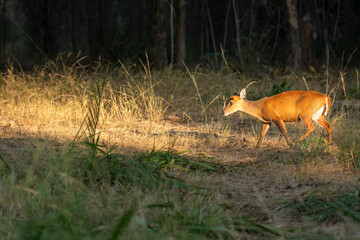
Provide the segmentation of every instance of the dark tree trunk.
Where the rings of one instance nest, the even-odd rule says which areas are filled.
[[[175,54],[176,60],[175,58],[175,63],[177,67],[182,68],[183,66],[183,62],[185,62],[186,52],[186,27],[185,23],[186,13],[186,6],[185,8],[186,3],[185,0],[177,0],[176,28],[177,30],[176,33],[176,45]]]
[[[150,58],[151,62],[155,68],[162,68],[168,65],[166,46],[167,31],[166,30],[167,8],[167,4],[166,0],[152,0],[152,14],[151,39],[150,54]]]
[[[101,1],[88,0],[87,3],[88,31],[89,49],[89,51],[90,58],[95,58],[100,55],[104,52],[104,47],[102,25],[102,8]]]
[[[71,33],[71,23],[70,25],[71,17],[70,19],[71,14],[70,1],[68,1],[62,0],[64,1],[54,2],[52,7],[56,10],[53,12],[52,25],[52,30],[54,37],[54,41],[53,45],[54,45],[53,55],[55,55],[59,53],[70,52],[71,50],[70,37],[69,33]]]
[[[84,7],[87,3],[87,0],[73,0],[70,2],[71,6],[71,43],[73,51],[76,53],[80,51],[85,55],[89,54],[88,25],[88,17],[89,19],[88,13]]]
[[[0,13],[0,32],[1,36],[0,37],[0,51],[1,53],[5,51],[5,48],[7,40],[6,35],[7,37],[7,25],[5,16],[6,12],[6,0],[4,0],[0,2],[0,9],[2,13],[1,15]]]
[[[289,45],[289,50],[288,54],[287,63],[294,67],[296,69],[300,69],[302,65],[302,58],[300,42],[299,24],[298,20],[297,7],[297,0],[288,0],[286,1],[288,17],[289,25],[288,37]]]
[[[237,13],[237,10],[235,0],[232,0],[234,13],[235,23],[236,41],[236,43],[238,55],[240,62],[242,62],[241,51],[241,46],[240,29],[240,21],[239,17]],[[249,39],[249,41],[251,37],[250,35]]]
[[[312,65],[311,48],[312,37],[311,34],[312,25],[310,19],[310,18],[307,14],[301,19],[300,24],[300,39],[301,45],[302,59],[304,67],[308,67]]]

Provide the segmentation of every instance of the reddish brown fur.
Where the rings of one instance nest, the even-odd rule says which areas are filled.
[[[301,140],[310,134],[315,128],[312,122],[312,117],[323,107],[324,107],[323,111],[318,115],[317,122],[327,131],[329,138],[329,142],[331,142],[331,125],[324,119],[329,109],[330,105],[330,99],[327,95],[313,91],[300,91],[302,90],[284,92],[270,97],[266,97],[256,101],[249,101],[245,99],[246,93],[244,88],[239,95],[235,95],[230,98],[230,101],[224,110],[224,117],[239,110],[259,119],[263,124],[263,126],[257,146],[259,147],[263,138],[270,127],[272,122],[276,124],[284,136],[289,146],[291,143],[286,131],[285,122],[293,122],[301,119],[309,130],[299,139]]]

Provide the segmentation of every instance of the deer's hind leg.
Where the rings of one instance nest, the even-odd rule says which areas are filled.
[[[306,137],[312,132],[313,132],[315,128],[312,122],[312,120],[311,116],[300,116],[301,119],[308,129],[306,133],[301,137],[298,139],[301,141]]]
[[[324,127],[327,132],[329,139],[329,144],[332,140],[331,133],[331,126],[325,119],[324,115],[322,115],[317,119],[317,123],[321,126]]]

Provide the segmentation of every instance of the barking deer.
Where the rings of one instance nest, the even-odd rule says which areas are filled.
[[[256,101],[250,101],[245,99],[246,95],[246,89],[242,89],[239,95],[235,95],[231,97],[229,102],[223,112],[223,116],[227,116],[237,111],[241,111],[258,119],[263,123],[261,134],[256,147],[259,147],[270,126],[273,122],[279,129],[285,138],[289,146],[292,144],[286,132],[285,122],[294,122],[300,120],[302,120],[308,129],[307,132],[298,140],[302,140],[310,134],[315,128],[312,121],[316,122],[325,129],[331,143],[331,127],[325,118],[329,110],[331,101],[327,95],[313,91],[305,91],[299,90],[284,92],[270,97],[266,97]]]

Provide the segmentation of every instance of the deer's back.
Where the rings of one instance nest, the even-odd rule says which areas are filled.
[[[269,121],[280,118],[285,122],[292,121],[298,121],[300,116],[311,115],[313,114],[322,107],[323,107],[326,102],[328,97],[324,94],[318,92],[312,91],[307,91],[298,90],[292,91],[285,92],[269,97],[263,99],[263,108],[265,116]]]

